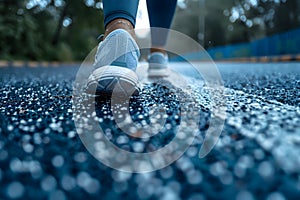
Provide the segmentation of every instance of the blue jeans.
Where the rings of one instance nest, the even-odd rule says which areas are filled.
[[[104,22],[105,28],[108,23],[115,19],[122,18],[127,20],[131,22],[134,27],[135,25],[137,12],[139,0],[103,0],[104,16]],[[177,0],[147,0],[147,5],[149,16],[150,26],[153,27],[168,29],[170,28],[175,11],[176,8]],[[167,38],[168,32],[167,30],[160,29],[152,29],[151,32],[152,42],[152,46],[157,47],[165,46]]]

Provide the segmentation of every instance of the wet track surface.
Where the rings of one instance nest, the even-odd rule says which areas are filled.
[[[135,174],[120,172],[103,165],[88,152],[77,134],[73,118],[72,99],[72,86],[78,67],[20,68],[2,68],[0,78],[1,82],[0,115],[1,120],[0,149],[0,199],[137,199],[235,199],[242,200],[261,199],[276,200],[300,198],[300,70],[300,63],[256,64],[223,63],[218,64],[226,89],[226,118],[224,128],[217,144],[207,156],[201,159],[197,156],[205,133],[208,128],[210,116],[209,100],[206,88],[193,85],[194,97],[199,104],[197,108],[201,114],[199,125],[199,133],[190,147],[181,158],[166,168],[149,173]],[[102,126],[106,126],[106,136],[115,144],[128,151],[142,152],[162,147],[174,137],[174,128],[180,124],[176,98],[165,89],[155,85],[147,85],[142,91],[146,99],[133,100],[131,112],[134,120],[142,124],[149,121],[147,106],[155,104],[164,104],[168,110],[165,117],[167,126],[160,134],[145,143],[123,135],[114,127],[108,105],[102,103],[97,113]]]

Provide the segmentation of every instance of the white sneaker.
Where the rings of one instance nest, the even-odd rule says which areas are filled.
[[[138,46],[135,41],[130,34],[126,31],[122,29],[117,29],[109,34],[104,41],[100,42],[96,53],[94,67],[95,69],[88,79],[86,93],[94,93],[97,95],[111,95],[113,91],[115,94],[127,96],[134,94],[138,91],[138,78],[135,72],[138,62],[140,56],[140,52]]]
[[[160,52],[153,52],[155,53],[151,53],[148,57],[149,68],[148,69],[148,76],[151,77],[164,77],[169,75],[168,60],[168,56]]]

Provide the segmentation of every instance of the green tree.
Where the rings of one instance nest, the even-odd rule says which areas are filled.
[[[29,10],[24,9],[24,1],[11,0],[9,1],[8,0],[0,2],[0,11],[2,14],[0,17],[0,46],[1,58],[10,60],[14,58],[21,59],[26,58],[31,59],[40,58],[40,50],[38,46],[38,41],[36,40],[36,36],[38,28],[35,20],[28,11]]]
[[[98,42],[96,38],[104,30],[103,23],[103,16],[100,1],[72,0],[53,0],[49,1],[15,0],[5,0],[0,2],[0,9],[1,13],[0,20],[0,59],[15,59],[38,60],[82,60],[87,54]]]
[[[296,28],[300,26],[300,0],[268,0],[270,1],[262,0],[241,0],[230,10],[226,12],[230,14],[228,16],[232,21],[234,27],[238,24],[244,25],[248,36],[249,40],[290,30]]]
[[[214,1],[205,0],[205,8],[200,7],[199,2],[204,0],[187,0],[179,2],[185,5],[180,7],[176,15],[174,25],[174,29],[182,32],[197,40],[199,35],[201,35],[199,27],[201,27],[201,20],[205,21],[204,45],[206,48],[229,44],[252,41],[252,40],[295,28],[300,27],[300,0],[217,0],[212,0]]]

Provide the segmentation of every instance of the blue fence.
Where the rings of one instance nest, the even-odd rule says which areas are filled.
[[[208,53],[215,59],[237,58],[242,57],[251,57],[270,56],[274,56],[290,54],[300,54],[300,29],[296,29],[291,31],[275,35],[261,39],[253,41],[249,43],[244,43],[227,46],[208,49]]]
[[[290,54],[300,54],[300,29],[296,29],[291,31],[275,35],[261,39],[253,41],[249,43],[244,43],[208,49],[208,53],[215,59],[239,58],[240,57],[251,57],[270,56],[274,56]]]
[[[296,30],[289,31],[284,33],[278,34],[268,37],[250,42],[218,47],[212,48],[207,50],[210,55],[214,60],[218,60],[234,58],[252,57],[273,56],[277,56],[291,54],[300,54],[300,29],[294,29]],[[199,52],[195,52],[183,56],[191,60],[203,60],[203,53]],[[175,61],[180,61],[180,58],[171,59]]]

